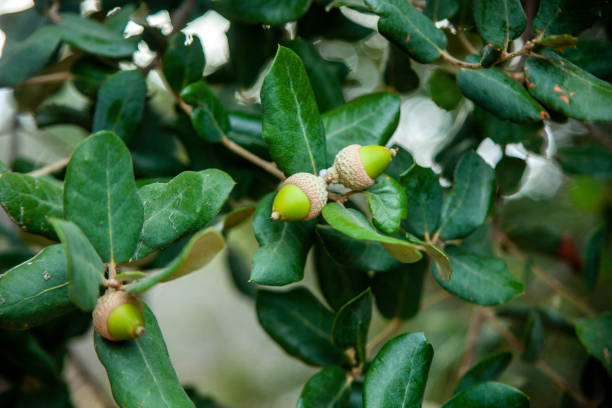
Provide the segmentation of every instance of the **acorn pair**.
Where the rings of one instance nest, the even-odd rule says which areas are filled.
[[[353,191],[362,191],[374,184],[376,178],[387,169],[396,153],[393,149],[375,145],[365,146],[354,144],[344,148],[336,155],[333,165],[323,174],[319,176],[308,173],[298,173],[291,176],[284,181],[274,200],[272,209],[271,220],[295,221],[312,219],[318,216],[327,201],[327,184],[338,183]]]

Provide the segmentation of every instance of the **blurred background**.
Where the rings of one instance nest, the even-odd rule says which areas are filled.
[[[282,408],[294,406],[304,383],[316,370],[286,355],[258,325],[251,299],[237,291],[228,270],[227,250],[205,269],[177,281],[157,286],[146,295],[163,331],[171,359],[182,382],[230,407],[243,408]],[[572,235],[576,248],[581,248],[598,221],[598,215],[610,192],[602,185],[586,177],[566,178],[553,159],[556,149],[570,142],[573,136],[583,134],[586,130],[580,123],[570,120],[563,124],[547,123],[541,134],[546,143],[540,155],[529,151],[520,144],[506,146],[506,154],[526,159],[528,166],[517,193],[504,198],[502,221],[519,225],[552,225],[555,236]],[[404,331],[423,331],[433,345],[435,353],[427,387],[425,407],[437,407],[451,391],[474,307],[449,296],[428,276],[423,297],[423,311],[404,326]],[[402,104],[400,123],[391,143],[398,143],[411,152],[417,163],[442,171],[433,158],[461,129],[474,106],[464,98],[452,111],[440,108],[428,96],[427,82],[433,68],[412,62],[412,66],[420,80],[417,88],[401,94]],[[18,159],[41,165],[63,158],[87,135],[81,127],[66,125],[37,129],[33,114],[18,114],[12,89],[0,89],[0,160],[8,162]],[[387,40],[374,32],[359,41],[317,40],[314,45],[324,58],[343,61],[349,69],[344,93],[347,101],[365,93],[387,89],[383,79],[386,64],[391,52]],[[91,408],[113,406],[106,374],[93,349],[91,332],[71,343],[67,372],[75,406]],[[229,59],[227,32],[231,23],[212,10],[187,24],[184,33],[200,37],[206,56],[206,75],[214,74]],[[548,380],[516,358],[500,381],[522,388],[529,396],[531,388],[538,391],[532,407],[557,406],[558,392]],[[562,335],[552,331],[546,338],[544,358],[568,379],[576,379],[586,359],[585,351]],[[537,279],[525,275],[524,264],[509,263],[513,273],[528,280],[529,288],[525,301],[563,311],[566,316],[579,315]],[[257,246],[249,225],[245,223],[230,234],[230,243],[247,261]],[[157,110],[171,115],[173,101],[155,71],[151,71],[148,78]],[[553,270],[557,279],[572,284],[580,279],[563,259],[541,256],[537,260]],[[50,100],[79,108],[90,103],[69,82]],[[483,324],[474,360],[500,345],[499,332]],[[487,137],[474,148],[492,167],[502,158],[502,148]],[[232,95],[238,102],[258,100],[264,66],[253,86]],[[32,7],[32,0],[1,0],[0,15]],[[169,13],[162,11],[148,17],[147,23],[168,32],[172,29]],[[154,56],[143,41],[132,64],[145,67]],[[343,10],[347,17],[367,27],[374,27],[377,18]],[[96,0],[86,0],[81,3],[81,13],[88,14],[97,11]],[[309,287],[316,288],[310,260],[303,281]],[[610,256],[604,260],[602,281],[610,282]],[[139,33],[143,28],[131,21],[124,32],[126,36]],[[384,320],[377,315],[370,331],[375,334],[385,326]],[[1,228],[16,229],[2,211],[0,218]],[[5,37],[0,30],[0,54]],[[0,249],[8,243],[0,241]]]

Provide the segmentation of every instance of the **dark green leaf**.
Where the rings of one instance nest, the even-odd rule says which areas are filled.
[[[149,289],[159,283],[173,280],[196,271],[207,265],[219,253],[225,248],[225,241],[222,235],[214,229],[210,228],[194,235],[190,239],[181,252],[169,265],[157,272],[152,272],[145,278],[139,280],[130,285],[127,290],[131,293],[140,293]]]
[[[345,359],[344,353],[333,344],[331,333],[334,317],[333,313],[326,309],[306,288],[295,288],[285,292],[259,290],[256,296],[256,308],[259,321],[264,330],[289,354],[309,364],[323,366],[343,363]]]
[[[530,314],[526,324],[523,336],[524,351],[522,357],[525,361],[534,362],[538,360],[539,356],[545,345],[542,321],[539,311],[533,310]]]
[[[313,92],[304,67],[300,59],[294,52],[287,48],[280,46],[271,67],[265,77],[261,91],[261,97],[263,108],[263,138],[268,144],[271,157],[285,174],[289,175],[300,172],[306,172],[318,175],[319,171],[326,168],[326,154],[325,131],[319,113]]]
[[[510,41],[521,35],[526,25],[527,19],[520,0],[474,0],[474,19],[482,37],[485,42],[491,44],[497,48],[504,49]]]
[[[440,52],[446,48],[446,38],[442,30],[438,29],[430,19],[420,12],[409,2],[402,0],[365,0],[365,2],[373,12],[379,15],[378,28],[379,32],[408,53],[415,60],[422,63],[430,63],[439,58]]]
[[[570,47],[575,49],[575,45],[577,38],[568,34],[563,34],[561,35],[556,35],[545,38],[541,40],[536,41],[537,46],[538,45],[552,48],[558,51],[563,51],[563,49]]]
[[[146,332],[143,336],[129,341],[115,342],[104,339],[96,332],[94,336],[96,353],[107,371],[115,401],[121,406],[130,407],[142,406],[143,402],[150,406],[171,408],[194,407],[181,385],[174,369],[171,363],[163,337],[154,315],[147,305],[143,303]]]
[[[415,163],[409,170],[400,176],[400,182],[407,196],[407,203],[408,207],[406,219],[402,222],[402,226],[408,231],[420,237],[433,234],[439,226],[442,208],[443,196],[443,189],[439,182],[439,177],[429,168],[421,167]]]
[[[380,230],[389,235],[395,234],[399,229],[401,220],[407,217],[407,199],[406,194],[399,183],[387,175],[382,175],[376,179],[374,185],[364,192],[367,198],[374,225]]]
[[[442,408],[496,408],[500,407],[509,408],[529,408],[529,398],[523,393],[517,389],[502,383],[490,382],[486,382],[467,389],[456,395],[442,406]]]
[[[57,238],[54,230],[48,220],[49,217],[63,217],[62,190],[61,185],[52,179],[42,178],[35,178],[24,174],[14,173],[0,174],[0,204],[15,223],[26,231],[36,234],[40,234],[53,239]]]
[[[594,231],[589,237],[584,253],[585,264],[584,267],[584,281],[587,288],[592,292],[595,288],[597,282],[603,255],[605,250],[606,236],[606,228],[602,226]]]
[[[334,261],[351,269],[363,271],[384,271],[392,268],[398,265],[398,261],[391,255],[385,249],[380,243],[371,241],[365,241],[354,239],[329,226],[319,225],[316,228],[316,232],[325,248]]]
[[[385,344],[372,362],[366,374],[364,388],[364,408],[397,407],[405,408],[421,406],[429,369],[433,355],[433,349],[422,333],[408,333],[396,337]]]
[[[186,86],[201,79],[205,65],[205,57],[201,43],[198,36],[192,36],[192,41],[186,45],[187,38],[181,31],[170,39],[170,43],[164,54],[162,61],[162,67],[164,76],[168,83],[175,91],[180,93]]]
[[[518,189],[526,168],[526,164],[525,160],[509,156],[504,156],[497,164],[495,168],[495,174],[496,182],[502,194],[507,195],[515,193]]]
[[[126,4],[118,10],[114,10],[111,14],[106,17],[104,21],[104,25],[112,30],[123,34],[127,25],[130,21],[131,16],[135,11],[137,7],[133,4]],[[77,0],[73,0],[78,4],[80,2]]]
[[[455,109],[461,100],[462,96],[461,92],[457,85],[455,76],[441,69],[438,69],[432,73],[428,81],[428,90],[430,96],[436,105],[446,110],[451,110]]]
[[[113,74],[116,71],[111,67],[99,64],[94,58],[87,58],[87,57],[78,60],[72,67],[73,82],[75,86],[79,91],[88,96],[93,98],[95,98],[99,89],[109,76]]]
[[[351,382],[344,371],[339,366],[331,366],[320,371],[309,379],[301,393],[297,408],[319,408],[323,407],[330,408],[346,408],[348,402],[351,389]]]
[[[334,342],[340,349],[345,350],[352,348],[356,351],[356,357],[358,362],[366,362],[366,345],[372,312],[372,295],[369,288],[341,307],[337,314],[332,327],[332,337]]]
[[[61,37],[61,29],[55,26],[46,26],[40,28],[25,40],[19,42],[8,39],[0,60],[0,87],[7,87],[16,85],[18,83],[31,77],[43,68],[58,47]]]
[[[563,58],[550,49],[543,49],[539,53],[546,58],[529,57],[524,67],[529,92],[537,99],[547,106],[572,118],[580,120],[599,120],[603,121],[610,120],[611,116],[610,107],[612,103],[612,85],[598,78]]]
[[[389,54],[384,73],[384,80],[387,85],[394,87],[399,93],[408,93],[418,88],[419,82],[419,78],[415,71],[411,67],[411,59],[404,51],[392,43],[391,42],[389,49]]]
[[[42,128],[60,124],[73,124],[88,129],[92,127],[92,119],[89,114],[90,113],[64,105],[54,104],[50,104],[48,105],[44,105],[39,109],[36,112],[34,117],[38,128]]]
[[[62,245],[55,245],[46,248],[30,260],[16,266],[0,276],[0,327],[5,328],[23,330],[41,324],[65,313],[74,307],[69,292],[68,282],[66,276],[66,258]]]
[[[450,280],[452,272],[452,267],[450,261],[448,257],[441,249],[434,245],[421,240],[411,234],[407,233],[406,235],[409,241],[416,244],[417,248],[422,251],[426,252],[429,257],[436,265],[441,278],[444,280]]]
[[[599,1],[563,0],[548,0],[539,2],[539,8],[533,22],[533,31],[540,36],[545,37],[556,34],[570,34],[577,35],[582,30],[591,26],[600,15],[603,3]]]
[[[230,129],[230,124],[228,115],[220,101],[214,93],[204,82],[200,81],[192,84],[186,87],[181,94],[182,99],[187,103],[195,107],[190,115],[192,124],[197,133],[205,140],[211,142],[220,142]]]
[[[484,358],[468,370],[461,378],[453,393],[455,395],[471,387],[484,382],[489,381],[497,380],[503,371],[507,368],[511,361],[513,356],[511,351],[504,350],[492,354]]]
[[[558,156],[562,167],[565,172],[569,174],[589,175],[602,180],[608,180],[612,178],[612,153],[608,150],[597,145],[583,145],[579,146],[572,146],[559,149]]]
[[[81,230],[73,222],[56,219],[52,219],[52,223],[62,243],[66,255],[67,279],[70,284],[70,295],[75,304],[84,311],[92,311],[96,305],[98,299],[105,270],[104,265],[95,250]]]
[[[580,341],[591,355],[599,359],[606,369],[608,374],[612,376],[612,312],[606,312],[593,317],[578,320],[575,325],[577,335]]]
[[[427,0],[426,7],[424,11],[425,15],[432,19],[434,21],[438,21],[446,19],[451,17],[455,15],[459,10],[459,0]]]
[[[484,67],[489,67],[493,65],[497,62],[501,55],[501,50],[496,48],[490,44],[486,44],[481,50],[481,55],[480,64]]]
[[[258,205],[254,216],[253,225],[254,234],[260,246],[253,256],[252,260],[253,266],[251,273],[251,280],[258,284],[273,285],[284,285],[302,280],[306,258],[312,242],[312,233],[316,221],[298,222],[270,221],[272,203],[275,195],[271,193],[262,199]]]
[[[323,58],[312,44],[304,39],[298,38],[285,44],[296,53],[301,58],[311,83],[320,112],[324,112],[337,107],[344,103],[342,84],[344,78],[348,72],[348,68],[343,63],[329,61]]]
[[[446,290],[467,301],[481,305],[488,306],[500,304],[510,300],[522,294],[524,289],[523,284],[514,278],[510,273],[503,259],[482,256],[471,254],[460,248],[451,246],[446,248],[446,252],[450,259],[453,271],[451,281],[443,280],[437,268],[432,264],[432,271],[437,282]]]
[[[568,48],[560,52],[561,56],[601,79],[606,79],[610,80],[612,76],[612,47],[610,42],[590,39],[579,39],[574,47]]]
[[[543,132],[543,123],[539,122],[527,124],[520,124],[505,120],[500,119],[496,116],[480,108],[476,108],[474,112],[474,118],[478,126],[481,130],[483,138],[489,138],[496,143],[503,145],[517,143],[522,143],[527,149],[537,152],[544,141],[544,137],[540,134]]]
[[[247,258],[238,250],[228,246],[227,257],[227,263],[229,268],[232,281],[236,289],[241,293],[251,298],[255,296],[256,285],[249,281],[251,268]]]
[[[109,130],[115,133],[124,140],[129,141],[137,130],[141,120],[145,103],[146,89],[145,79],[140,72],[136,70],[130,71],[122,71],[109,77],[102,85],[98,93],[93,125],[93,131]]]
[[[297,25],[297,33],[299,37],[305,38],[311,40],[315,40],[322,36],[328,39],[336,39],[348,41],[357,41],[366,37],[372,33],[372,30],[354,22],[337,9],[326,10],[327,3],[321,2],[314,2],[305,15],[301,17]]]
[[[399,121],[400,107],[400,101],[397,96],[387,93],[375,93],[361,96],[342,106],[332,111],[325,113],[322,118],[326,133],[328,160],[327,164],[331,165],[337,153],[345,147],[352,144],[369,145],[385,145],[395,130]]]
[[[401,265],[389,271],[381,272],[376,273],[372,279],[372,290],[375,297],[377,308],[383,316],[389,319],[397,318],[404,319],[408,319],[416,315],[419,309],[425,273],[428,265],[427,260],[422,260],[417,263],[409,265]]]
[[[467,237],[463,239],[460,246],[468,252],[474,254],[486,256],[492,256],[492,248],[491,227],[491,223],[485,223]]]
[[[202,193],[204,200],[200,209],[199,216],[195,223],[192,225],[190,231],[194,232],[199,230],[211,221],[220,212],[228,197],[237,183],[226,173],[217,169],[207,169],[198,172],[202,180]]]
[[[251,0],[247,2],[240,0],[219,0],[214,2],[214,8],[228,19],[251,23],[260,23],[272,25],[279,25],[287,22],[296,20],[304,14],[310,6],[312,0]]]
[[[75,223],[85,234],[104,261],[123,262],[130,259],[136,247],[143,222],[143,207],[139,197],[134,179],[130,154],[123,141],[111,132],[103,131],[90,136],[76,147],[66,170],[64,200],[64,209],[66,219]]]
[[[394,144],[391,148],[396,149],[397,152],[390,165],[387,169],[385,173],[399,180],[401,175],[412,167],[415,162],[411,154],[406,150],[400,146]]]
[[[457,83],[462,93],[477,105],[500,118],[518,123],[525,123],[534,122],[549,118],[548,114],[540,104],[532,98],[524,88],[496,67],[486,69],[462,69],[457,76]]]
[[[125,39],[122,34],[111,29],[96,21],[70,13],[62,14],[62,18],[60,25],[63,29],[63,40],[69,44],[84,51],[92,54],[115,58],[127,57],[133,54],[137,49],[137,39]]]
[[[382,244],[388,252],[400,262],[408,263],[417,262],[422,256],[418,250],[409,242],[381,234],[371,225],[365,215],[353,209],[347,209],[336,203],[329,203],[323,208],[322,213],[323,217],[332,227],[354,239],[378,242]]]
[[[453,190],[445,197],[442,209],[442,219],[439,230],[442,239],[453,239],[466,237],[485,221],[490,207],[494,188],[494,171],[479,155],[473,152],[468,152],[462,158],[455,169]]]

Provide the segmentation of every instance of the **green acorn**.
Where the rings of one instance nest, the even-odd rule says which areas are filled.
[[[346,147],[339,152],[336,156],[332,167],[328,169],[325,178],[328,183],[339,183],[354,191],[359,191],[364,190],[374,184],[376,178],[380,175],[387,169],[396,153],[396,151],[382,146],[375,145],[363,146],[355,144]]]
[[[137,298],[123,291],[111,289],[103,296],[99,299],[93,312],[94,327],[101,336],[112,341],[131,340],[144,334],[145,330],[145,326],[142,306]]]
[[[275,197],[273,203],[272,213],[270,219],[275,220],[291,221],[308,220],[312,219],[318,216],[327,201],[327,185],[324,179],[309,173],[296,173],[285,180]]]

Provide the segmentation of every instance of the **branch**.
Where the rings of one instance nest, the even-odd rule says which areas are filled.
[[[264,160],[234,142],[224,135],[221,141],[222,144],[230,150],[235,153],[254,164],[260,167],[281,180],[285,180],[285,176],[283,172],[277,167],[275,163]]]
[[[70,160],[70,157],[66,157],[56,162],[35,170],[26,174],[32,177],[38,177],[52,173],[62,169],[67,166]]]
[[[484,67],[479,63],[468,63],[464,61],[458,59],[454,57],[448,53],[444,50],[441,50],[440,53],[441,58],[452,65],[457,66],[462,68],[475,69],[479,69]]]
[[[468,53],[473,54],[479,54],[478,50],[475,48],[467,38],[463,32],[463,31],[462,27],[457,27],[457,33],[456,35],[459,40]]]
[[[66,80],[72,79],[73,77],[72,73],[68,72],[58,72],[56,73],[46,74],[30,78],[18,84],[18,86],[25,86],[39,84],[47,83],[62,82]]]
[[[481,325],[484,319],[484,307],[478,306],[474,311],[470,325],[466,334],[466,339],[465,346],[461,360],[452,389],[454,389],[458,383],[462,375],[469,369],[473,362],[479,332],[480,332]]]
[[[366,348],[366,356],[369,356],[374,349],[383,344],[400,328],[402,324],[402,320],[398,317],[394,317],[389,323],[374,339],[367,343]]]
[[[589,136],[596,141],[600,143],[609,149],[612,150],[612,139],[611,139],[607,137],[592,124],[590,123],[583,123],[583,125],[587,128],[589,132]]]
[[[173,27],[172,31],[170,35],[171,36],[184,28],[191,13],[196,3],[196,0],[186,0],[176,9],[171,18],[171,23]]]

